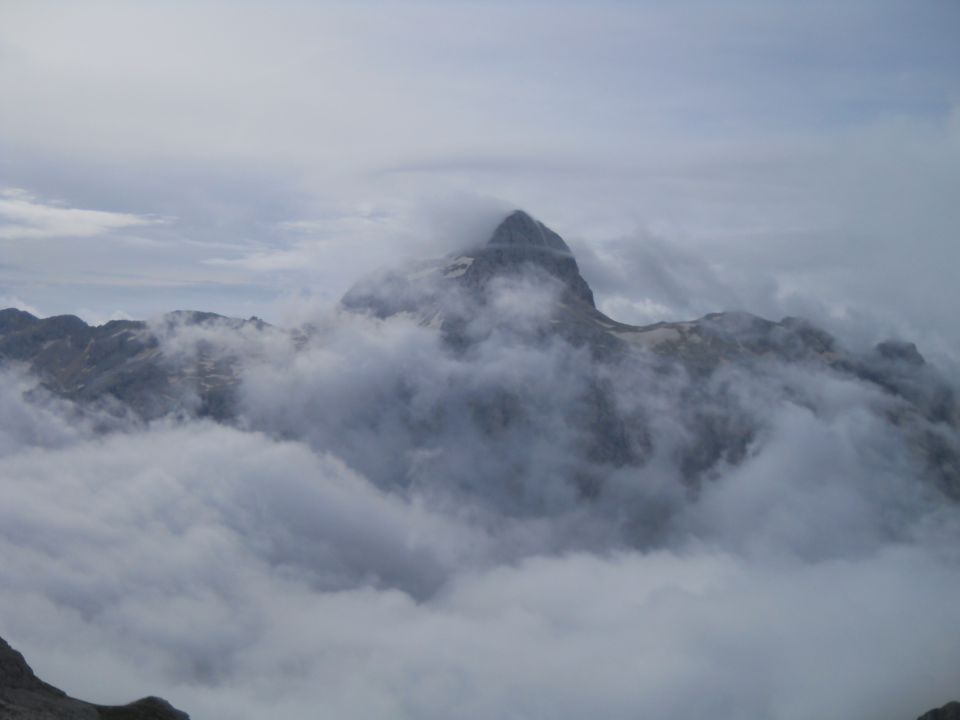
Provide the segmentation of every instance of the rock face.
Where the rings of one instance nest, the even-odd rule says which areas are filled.
[[[148,697],[123,706],[107,706],[92,704],[69,697],[61,690],[38,679],[21,654],[0,638],[0,720],[189,720],[189,716],[160,698]]]
[[[564,240],[557,234],[521,210],[517,210],[509,215],[495,230],[487,245],[473,252],[474,260],[466,270],[463,276],[464,283],[482,288],[492,277],[512,273],[525,265],[538,268],[562,283],[566,294],[572,301],[580,301],[594,308],[594,299],[592,291],[580,274],[575,258]]]

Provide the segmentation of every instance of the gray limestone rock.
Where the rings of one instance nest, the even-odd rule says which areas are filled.
[[[476,288],[483,288],[494,277],[508,275],[531,268],[535,268],[558,280],[562,285],[564,294],[574,301],[580,301],[594,308],[593,292],[581,275],[573,254],[560,236],[521,210],[517,210],[509,215],[495,230],[486,246],[473,251],[474,261],[467,267],[463,277],[463,283]]]

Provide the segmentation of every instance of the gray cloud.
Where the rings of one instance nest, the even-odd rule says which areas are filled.
[[[771,552],[743,554],[723,541],[673,550],[531,557],[521,562],[494,566],[454,557],[471,532],[440,520],[431,528],[430,514],[376,493],[353,473],[297,444],[274,442],[261,435],[199,424],[2,461],[6,504],[2,527],[4,634],[30,649],[35,667],[71,690],[108,701],[140,692],[161,692],[199,717],[259,717],[268,712],[295,715],[387,717],[487,717],[507,710],[520,716],[580,717],[587,711],[612,716],[648,713],[680,718],[699,712],[722,718],[749,715],[795,718],[841,713],[889,718],[907,717],[952,691],[958,646],[943,634],[957,623],[958,574],[952,550],[957,529],[915,542],[880,544],[870,552],[852,552],[859,538],[843,533],[841,557],[771,559]],[[450,573],[443,590],[420,603],[398,591],[367,584],[384,561],[394,571],[415,575],[435,564]],[[815,519],[822,506],[790,507],[793,527]],[[764,490],[735,480],[740,500],[763,503]],[[859,516],[857,508],[840,503],[831,519],[846,523]],[[787,528],[774,528],[780,548],[794,544]],[[785,487],[803,494],[808,474]],[[726,511],[717,505],[708,513],[723,519]],[[327,592],[346,579],[349,589]]]
[[[40,673],[75,693],[106,702],[157,692],[200,717],[261,717],[265,714],[380,717],[581,717],[585,714],[800,718],[838,714],[901,719],[952,693],[960,652],[948,636],[960,619],[954,598],[960,586],[957,506],[944,500],[908,437],[887,418],[905,415],[903,401],[858,379],[812,368],[768,365],[719,372],[692,405],[693,387],[683,373],[663,374],[644,356],[604,365],[564,342],[535,339],[553,288],[522,277],[498,286],[467,329],[477,344],[465,355],[443,348],[435,331],[406,316],[382,320],[341,311],[314,317],[296,344],[282,332],[233,334],[225,325],[170,326],[161,339],[170,356],[188,354],[200,343],[246,358],[242,379],[244,417],[237,427],[169,420],[104,436],[74,429],[68,407],[23,402],[21,380],[5,379],[5,455],[0,461],[4,505],[0,512],[0,633],[26,650]],[[591,382],[613,382],[618,410],[634,419],[636,451],[654,448],[648,462],[617,467],[591,454],[591,416],[582,399]],[[713,409],[752,434],[743,461],[716,460],[693,485],[680,464],[704,429],[696,413]],[[585,467],[594,471],[591,497],[582,495]]]
[[[71,419],[68,406],[50,399],[46,403],[26,400],[27,395],[32,392],[36,401],[37,382],[24,371],[14,368],[3,367],[0,373],[0,457],[27,447],[58,447],[84,436],[82,425],[78,427],[75,417]]]

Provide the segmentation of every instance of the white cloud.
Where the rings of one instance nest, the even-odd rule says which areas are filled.
[[[677,464],[693,432],[689,386],[680,373],[651,372],[642,357],[601,372],[615,386],[618,411],[630,415],[657,449],[644,465],[599,469],[581,433],[592,419],[580,399],[594,366],[587,354],[559,342],[532,344],[538,289],[508,282],[470,325],[478,344],[467,354],[445,352],[434,332],[405,317],[384,321],[343,313],[312,317],[311,337],[294,342],[277,331],[229,333],[218,323],[170,328],[160,339],[173,360],[198,348],[246,356],[239,427],[165,422],[99,436],[64,403],[26,398],[24,376],[0,376],[0,634],[24,651],[42,676],[77,695],[106,703],[159,693],[198,718],[258,718],[264,715],[381,718],[650,716],[800,719],[833,715],[901,720],[949,698],[960,656],[950,630],[960,624],[957,506],[937,493],[907,437],[903,402],[855,379],[804,367],[720,371],[695,408],[722,408],[733,423],[745,412],[757,426],[742,463],[717,462],[696,494]],[[579,473],[593,467],[602,478],[592,501],[576,491]]]
[[[960,621],[955,599],[960,587],[951,532],[938,542],[881,545],[872,553],[818,561],[770,562],[709,545],[673,550],[542,556],[493,567],[470,560],[468,549],[484,535],[378,491],[333,459],[317,456],[301,445],[209,425],[194,425],[83,443],[59,451],[29,452],[0,461],[5,499],[0,535],[0,600],[5,610],[0,632],[23,649],[43,676],[86,698],[115,703],[143,693],[160,693],[198,718],[258,718],[268,714],[296,717],[441,718],[631,716],[740,718],[749,716],[796,720],[837,715],[899,720],[946,699],[954,684],[960,650],[949,634]],[[420,601],[378,582],[428,580],[437,569],[448,577],[440,592]],[[816,519],[800,506],[796,523]]]
[[[6,188],[0,191],[0,240],[17,240],[62,237],[93,237],[108,234],[113,231],[131,227],[158,224],[166,220],[131,214],[65,207],[60,204],[45,202],[22,189]],[[133,238],[132,242],[141,244],[150,240]]]

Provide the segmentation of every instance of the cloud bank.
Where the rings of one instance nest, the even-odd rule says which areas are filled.
[[[649,716],[794,719],[837,716],[910,718],[956,691],[960,515],[929,477],[917,449],[889,418],[903,411],[900,400],[863,381],[807,367],[771,365],[761,373],[719,372],[694,407],[749,422],[750,440],[743,459],[716,459],[692,477],[681,464],[705,430],[690,404],[694,387],[684,373],[664,374],[641,355],[628,364],[601,364],[559,339],[535,341],[549,287],[504,283],[474,322],[472,351],[456,352],[408,315],[383,320],[340,311],[314,316],[302,334],[229,335],[223,326],[173,327],[163,341],[173,357],[202,342],[246,357],[241,386],[243,415],[237,426],[169,419],[105,434],[68,419],[71,408],[28,393],[29,377],[4,375],[0,475],[5,502],[0,510],[0,634],[25,649],[39,673],[72,693],[103,702],[159,693],[198,718],[288,716],[385,718]],[[642,464],[619,464],[596,452],[584,388],[600,380],[613,383],[619,408],[647,429],[625,439],[630,450],[650,453]]]

